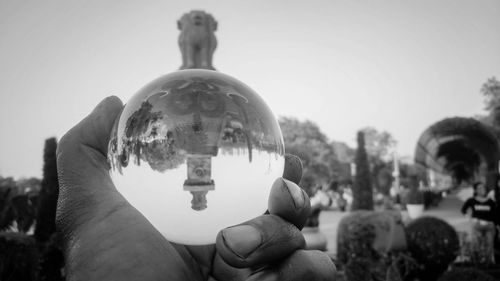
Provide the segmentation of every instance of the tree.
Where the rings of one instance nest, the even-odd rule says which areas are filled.
[[[338,160],[340,163],[337,181],[333,182],[335,184],[345,184],[349,183],[352,184],[351,165],[354,161],[355,153],[355,149],[349,147],[346,143],[337,141],[332,141],[330,144],[333,148]]]
[[[481,87],[480,91],[484,97],[485,110],[487,111],[487,116],[477,116],[476,118],[485,123],[492,126],[498,131],[500,131],[500,82],[495,78],[497,77],[493,77],[488,79]]]
[[[41,180],[35,177],[30,177],[32,178],[22,178],[16,181],[17,185],[23,192],[27,192],[28,190],[32,192],[39,192],[39,191],[41,187]]]
[[[11,206],[11,199],[16,195],[17,187],[15,180],[11,177],[6,178],[0,178],[0,231],[5,230],[10,227],[12,223],[15,219],[15,215]]]
[[[279,121],[284,139],[285,147],[286,152],[297,156],[302,160],[303,166],[303,175],[300,184],[309,194],[313,191],[314,187],[328,183],[337,177],[339,169],[339,164],[334,149],[330,144],[326,136],[315,123],[308,121],[300,121],[294,118],[281,117]]]
[[[353,197],[352,210],[373,210],[373,195],[369,165],[367,152],[365,148],[365,142],[364,135],[363,131],[359,131],[357,135],[357,140],[358,146],[356,152],[355,161],[356,167],[356,171],[353,188]]]
[[[57,142],[56,138],[50,138],[45,141],[44,155],[43,178],[41,184],[37,214],[37,222],[35,232],[35,237],[37,241],[42,242],[48,241],[51,235],[56,231],[55,224],[55,219],[59,187],[57,171],[56,154]]]
[[[36,216],[37,195],[40,187],[40,180],[34,177],[30,178],[23,178],[16,181],[12,177],[6,178],[0,178],[0,230],[6,230],[12,226],[13,222],[17,222],[17,230],[20,232],[27,232],[30,228],[35,220]]]
[[[483,95],[485,98],[485,109],[489,111],[499,106],[500,104],[500,82],[495,78],[497,77],[492,77],[487,80],[481,87],[480,91]]]
[[[379,131],[372,127],[366,127],[361,130],[364,134],[365,143],[367,152],[371,158],[374,158],[386,161],[390,160],[391,156],[391,151],[394,147],[396,145],[396,141],[390,133],[386,131]]]
[[[361,130],[364,133],[365,139],[366,150],[368,154],[368,159],[371,170],[371,176],[372,182],[376,190],[385,195],[388,195],[392,181],[392,177],[391,173],[392,167],[392,158],[391,151],[395,148],[396,142],[392,135],[386,131],[379,131],[372,127],[366,127]]]
[[[343,163],[352,163],[354,159],[355,153],[355,149],[349,147],[346,143],[338,141],[333,141],[330,143],[334,150],[336,154],[339,161]]]

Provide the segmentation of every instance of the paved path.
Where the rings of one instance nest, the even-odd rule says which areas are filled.
[[[470,227],[468,220],[459,212],[464,200],[473,194],[470,190],[461,190],[449,195],[441,201],[438,207],[431,208],[425,211],[424,215],[434,216],[443,219],[449,223],[459,231],[467,231]],[[322,211],[320,215],[320,230],[326,235],[328,243],[327,246],[329,252],[336,253],[336,241],[337,227],[342,217],[348,214],[348,212],[342,212],[330,210]],[[408,217],[407,213],[403,210],[402,214],[404,219]]]

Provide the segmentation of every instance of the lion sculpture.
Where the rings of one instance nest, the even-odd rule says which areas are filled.
[[[179,45],[182,55],[182,65],[179,69],[209,69],[214,70],[212,63],[212,57],[217,45],[217,41],[214,33],[217,28],[217,23],[211,15],[202,11],[194,10],[184,14],[178,22],[178,27],[181,32],[179,38]]]

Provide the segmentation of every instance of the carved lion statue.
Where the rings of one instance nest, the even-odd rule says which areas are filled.
[[[194,68],[209,69],[215,69],[212,65],[212,57],[217,45],[216,38],[214,33],[217,28],[217,23],[211,15],[202,11],[194,10],[184,14],[178,22],[178,29],[181,31],[178,42],[182,55],[182,65],[179,69],[190,69]]]

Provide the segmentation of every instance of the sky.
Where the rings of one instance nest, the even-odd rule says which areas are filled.
[[[182,63],[177,41],[179,33],[176,22],[184,13],[197,8],[211,13],[218,22],[217,38],[218,42],[213,61],[216,69],[244,82],[260,94],[277,116],[286,116],[314,121],[331,140],[343,141],[355,148],[356,131],[367,126],[390,132],[398,142],[397,154],[412,157],[419,135],[435,122],[447,117],[484,114],[480,87],[490,76],[500,78],[500,1],[494,0],[376,0],[339,1],[335,0],[283,1],[264,0],[244,1],[225,0],[211,1],[185,0],[181,1],[81,0],[66,1],[0,0],[0,129],[2,136],[0,143],[0,176],[41,177],[44,139],[55,136],[60,139],[64,133],[88,114],[105,96],[116,95],[125,102],[142,86],[161,75],[177,70]]]

